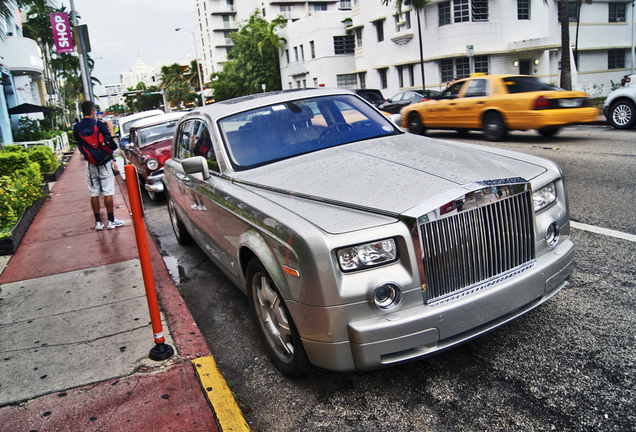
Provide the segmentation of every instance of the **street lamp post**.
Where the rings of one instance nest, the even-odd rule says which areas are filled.
[[[200,89],[201,102],[201,106],[204,106],[203,87],[202,79],[201,74],[201,70],[198,59],[198,52],[197,48],[196,39],[194,32],[188,30],[183,28],[178,27],[174,30],[178,31],[182,30],[191,33],[193,37],[193,39],[195,50],[195,60],[197,67],[197,73],[199,81]]]

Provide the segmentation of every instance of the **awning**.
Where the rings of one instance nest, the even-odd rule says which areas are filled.
[[[9,109],[8,112],[10,115],[19,114],[31,113],[42,112],[53,112],[58,110],[55,108],[41,106],[27,103],[22,104]]]

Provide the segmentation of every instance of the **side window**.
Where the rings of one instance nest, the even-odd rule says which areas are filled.
[[[219,172],[218,165],[209,130],[204,121],[195,121],[194,129],[194,133],[192,141],[193,145],[191,152],[192,156],[203,156],[207,160],[209,169],[216,172]]]
[[[465,97],[481,97],[486,96],[487,88],[487,80],[482,79],[474,80],[470,83],[465,95]]]
[[[184,123],[180,125],[178,137],[176,144],[175,155],[177,159],[184,159],[190,157],[190,138],[193,134],[193,130],[194,122],[190,121]]]

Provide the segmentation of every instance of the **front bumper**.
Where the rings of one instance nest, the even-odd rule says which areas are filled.
[[[547,254],[537,259],[531,268],[479,292],[436,306],[422,305],[367,319],[346,323],[349,340],[333,343],[303,338],[303,344],[311,362],[315,365],[330,370],[342,371],[374,369],[397,363],[425,357],[470,340],[510,321],[545,302],[565,286],[574,268],[574,244],[567,240]],[[331,319],[342,318],[337,312]]]
[[[154,172],[146,178],[144,186],[147,191],[156,193],[160,193],[164,191],[163,179],[164,175],[163,168]]]

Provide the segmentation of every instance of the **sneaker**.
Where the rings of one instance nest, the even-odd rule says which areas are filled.
[[[104,224],[100,221],[99,221],[95,223],[95,230],[98,231],[102,230],[104,228]]]
[[[111,230],[124,225],[124,221],[119,220],[115,218],[113,221],[108,221],[107,224],[107,229]]]

